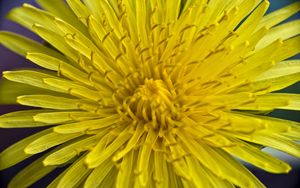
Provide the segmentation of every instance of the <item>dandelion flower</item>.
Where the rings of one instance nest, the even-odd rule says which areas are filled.
[[[264,115],[276,109],[300,110],[300,94],[275,92],[300,81],[300,60],[285,60],[300,52],[299,20],[278,25],[300,9],[299,1],[265,16],[269,4],[268,0],[171,0],[66,0],[37,0],[43,9],[26,4],[11,11],[7,17],[33,31],[46,41],[47,46],[13,33],[2,31],[0,35],[1,44],[39,65],[41,69],[28,69],[3,72],[2,93],[7,93],[8,88],[13,88],[9,96],[4,96],[4,100],[36,108],[4,114],[0,118],[0,128],[46,127],[46,129],[24,139],[9,147],[1,153],[0,169],[6,169],[33,155],[43,152],[43,156],[20,171],[10,182],[9,187],[27,187],[57,168],[68,167],[48,187],[82,187],[86,188],[103,187],[107,188],[156,187],[167,188],[186,187],[256,187],[265,187],[236,158],[243,160],[271,173],[288,173],[291,168],[288,164],[262,151],[261,147],[271,147],[300,158],[300,148],[296,141],[300,139],[300,128],[299,123]]]

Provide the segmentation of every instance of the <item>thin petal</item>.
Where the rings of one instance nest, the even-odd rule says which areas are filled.
[[[57,186],[58,187],[63,188],[78,187],[85,179],[91,171],[91,169],[88,169],[84,163],[84,162],[86,155],[84,154],[77,160],[67,169],[66,168],[66,172],[64,175],[60,180]]]
[[[95,147],[87,156],[85,160],[85,162],[90,168],[94,168],[102,164],[105,160],[113,155],[113,153],[117,151],[119,147],[120,147],[130,138],[131,134],[126,131],[124,131],[112,141],[113,142],[106,147],[107,148],[103,147],[107,144],[107,138],[103,137],[103,138]],[[108,134],[107,134],[106,136],[112,136]]]
[[[77,97],[89,99],[93,101],[98,102],[102,100],[103,98],[103,97],[100,92],[93,89],[90,89],[83,85],[79,83],[65,79],[59,78],[47,78],[43,79],[43,82],[51,87],[56,88],[58,89],[56,90],[61,90],[65,93],[68,93]]]
[[[65,175],[66,171],[65,171],[61,173],[48,185],[47,184],[47,188],[57,188],[60,180],[61,180],[64,175]]]
[[[278,77],[285,76],[293,74],[298,73],[300,72],[300,60],[288,60],[286,61],[285,61],[278,63],[268,70],[264,72],[257,77],[256,76],[256,81],[264,80]]]
[[[256,166],[272,173],[288,173],[291,169],[291,167],[286,163],[266,153],[265,153],[259,149],[244,142],[236,140],[236,142],[240,143],[238,146],[225,148],[223,149],[233,155],[238,157]]]
[[[66,112],[42,112],[38,113],[33,116],[34,121],[40,122],[53,124],[64,123],[72,121],[84,121],[86,120],[99,118],[100,116],[93,113],[82,111],[68,111]]]
[[[116,176],[118,172],[117,168],[115,168],[113,167],[109,172],[102,182],[100,186],[98,187],[114,187],[115,185]]]
[[[119,121],[120,116],[119,114],[115,114],[110,116],[97,119],[83,121],[72,123],[59,125],[59,126],[54,127],[54,130],[55,132],[65,134],[82,132],[91,130],[95,130],[105,128],[109,126],[112,126],[118,123]]]
[[[51,129],[47,129],[45,130],[40,132],[32,135],[12,145],[1,152],[0,157],[0,170],[2,170],[10,167],[22,161],[31,156],[30,154],[26,154],[24,151],[25,148],[32,142],[40,137],[45,135],[51,132],[53,130]]]
[[[86,28],[85,28],[83,24],[79,22],[79,21],[72,11],[69,8],[63,0],[53,0],[50,2],[47,0],[37,0],[37,3],[42,6],[41,7],[50,12],[57,17],[61,18],[65,20],[69,23],[72,23],[72,25],[79,29],[79,30],[85,34],[87,34]]]
[[[138,181],[140,181],[140,185],[145,186],[149,183],[149,172],[150,172],[149,168],[151,167],[149,163],[151,162],[149,162],[151,159],[151,155],[153,158],[153,154],[152,150],[158,136],[157,133],[150,129],[148,133],[144,143],[139,152],[137,163],[136,173],[138,173]]]
[[[210,180],[210,177],[207,177],[206,169],[205,169],[200,165],[198,160],[197,160],[192,157],[186,157],[186,159],[189,169],[190,173],[193,174],[192,179],[195,186],[200,188],[204,187],[202,188],[208,187],[212,187]]]
[[[82,135],[83,134],[78,133],[72,134],[61,134],[53,132],[50,133],[45,135],[44,135],[38,138],[29,144],[24,150],[25,153],[30,154],[34,154],[42,152],[49,149],[50,148],[61,144],[78,137]]]
[[[52,165],[59,165],[65,163],[81,153],[82,152],[93,148],[96,144],[107,131],[102,131],[102,132],[94,136],[86,137],[81,137],[73,141],[67,146],[57,151],[52,153],[48,156],[45,158],[43,162],[45,166]]]
[[[76,1],[68,0],[66,1],[71,9],[75,14],[79,20],[85,24],[86,26],[87,22],[87,19],[91,13],[90,12],[88,8],[80,1]],[[72,23],[71,21],[70,23]]]
[[[58,72],[58,74],[61,74],[67,77],[72,80],[77,81],[90,86],[93,86],[88,77],[89,77],[87,73],[85,73],[77,68],[61,60],[45,54],[37,53],[28,53],[25,57],[38,65],[43,67],[47,69],[53,70]]]
[[[36,122],[33,117],[34,116],[39,113],[48,112],[50,112],[46,110],[24,110],[26,111],[21,111],[13,112],[6,114],[0,116],[0,127],[3,128],[18,128],[31,127],[35,127],[46,126],[50,124],[48,123]]]
[[[178,176],[176,174],[174,170],[174,169],[171,164],[168,163],[168,171],[169,179],[168,177],[169,183],[169,187],[177,188],[181,188],[183,187],[181,178]]]
[[[27,70],[21,70],[17,71],[7,71],[3,72],[3,77],[11,81],[22,83],[37,87],[41,88],[58,92],[63,93],[68,93],[60,89],[48,85],[42,80],[45,78],[51,78],[55,77],[55,76],[51,74],[47,74],[39,71]]]
[[[296,13],[300,10],[300,2],[296,2],[294,3],[289,5],[283,8],[282,8],[270,13],[267,15],[261,20],[258,28],[263,27],[267,27],[269,28],[283,21],[289,17]]]
[[[45,167],[42,162],[45,157],[46,156],[43,156],[26,167],[17,174],[10,182],[8,186],[8,188],[17,188],[15,187],[22,188],[26,188],[28,187],[51,172],[58,167],[56,166],[49,166]]]
[[[0,78],[0,104],[17,104],[17,97],[21,95],[38,94],[56,94],[56,92],[53,92],[49,90],[43,89],[25,84],[14,82],[2,78],[1,80]]]
[[[53,22],[54,18],[54,16],[50,13],[43,10],[41,10],[29,4],[25,3],[20,7],[18,7],[13,9],[9,12],[8,17],[9,19],[20,24],[30,30],[34,29],[31,27],[35,24],[43,24],[47,25],[47,28],[55,32],[56,31],[58,31]]]
[[[105,178],[109,173],[114,166],[114,163],[109,159],[107,160],[93,170],[86,180],[84,184],[84,188],[92,188],[99,187]]]
[[[276,93],[270,93],[272,94],[261,95],[263,96],[258,96],[256,101],[252,104],[247,105],[237,108],[239,109],[243,109],[254,110],[261,107],[264,108],[273,108],[291,110],[300,110],[300,94],[296,94]]]
[[[166,160],[165,160],[163,152],[159,151],[155,151],[157,152],[154,152],[154,177],[155,184],[157,188],[162,188],[169,187],[169,177],[168,173],[167,164]]]
[[[24,37],[20,35],[9,32],[0,31],[0,43],[11,50],[20,55],[24,56],[29,52],[35,52],[47,54],[64,60],[65,59],[62,55],[55,51],[49,48],[30,39]]]
[[[119,173],[117,175],[116,184],[116,188],[129,188],[133,187],[133,170],[135,165],[136,157],[134,153],[136,153],[135,151],[131,151],[124,157],[123,158],[121,164]]]
[[[142,125],[140,124],[139,123],[136,127],[136,131],[135,129],[133,136],[132,137],[127,143],[125,148],[118,152],[116,153],[118,154],[114,155],[113,160],[116,161],[120,160],[123,157],[133,149],[139,141],[142,136],[144,133],[144,129]],[[133,126],[132,124],[131,126]]]
[[[245,85],[235,89],[234,91],[238,92],[249,91],[255,92],[257,94],[264,94],[269,93],[273,91],[277,91],[278,90],[283,89],[300,81],[300,72],[298,72],[294,73],[285,75],[279,75],[275,77],[269,78],[265,78],[251,83],[245,84]]]
[[[285,39],[291,38],[300,34],[300,20],[296,20],[286,23],[282,24],[271,29],[268,33],[268,34],[263,37],[261,41],[257,44],[255,48],[256,50],[260,49],[278,39],[287,40]]]
[[[292,155],[296,157],[300,157],[300,148],[299,144],[298,144],[283,136],[278,134],[273,134],[271,135],[265,132],[259,133],[254,133],[250,135],[248,135],[237,133],[227,133],[229,132],[223,134],[228,134],[234,137],[250,142],[266,146],[271,147]]]
[[[215,174],[220,177],[222,177],[235,184],[242,187],[253,187],[256,185],[260,185],[257,187],[264,187],[257,182],[259,180],[253,181],[252,177],[249,172],[242,168],[240,164],[236,162],[233,158],[229,160],[224,151],[222,154],[219,154],[216,149],[210,147],[202,143],[198,143],[194,140],[189,138],[185,133],[179,131],[177,134],[184,143],[189,150],[201,163],[203,165],[209,169]]]
[[[52,45],[62,53],[71,59],[76,62],[78,60],[78,56],[76,51],[69,47],[64,41],[64,37],[40,25],[36,24],[35,23],[32,27],[35,32],[41,37]],[[47,54],[49,53],[44,53]]]
[[[80,109],[79,106],[79,104],[80,100],[76,99],[67,98],[54,96],[48,95],[27,95],[23,96],[19,96],[16,101],[20,104],[30,106],[46,108],[50,109],[67,110],[71,110]]]

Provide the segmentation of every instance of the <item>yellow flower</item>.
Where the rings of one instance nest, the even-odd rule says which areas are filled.
[[[4,31],[0,33],[0,41],[5,46],[45,69],[10,70],[3,73],[2,92],[7,95],[0,100],[7,103],[16,102],[36,109],[10,113],[0,116],[0,128],[38,127],[45,126],[49,128],[22,140],[3,151],[0,156],[0,169],[8,168],[35,154],[45,152],[43,156],[19,172],[12,180],[8,187],[27,187],[57,168],[68,165],[67,169],[52,182],[48,187],[77,187],[82,184],[85,188],[102,187],[106,188],[159,187],[164,188],[189,187],[204,188],[217,187],[265,187],[235,157],[239,158],[271,173],[287,173],[291,168],[288,164],[260,150],[265,145],[300,158],[300,147],[295,141],[300,139],[300,123],[270,117],[263,115],[276,109],[300,110],[300,94],[273,93],[300,81],[300,60],[285,60],[300,52],[299,20],[277,25],[300,9],[300,2],[295,3],[269,14],[265,15],[270,2],[259,0],[169,0],[68,0],[66,5],[63,0],[36,0],[45,11],[26,4],[11,11],[8,17],[36,33],[51,45],[44,45],[18,35]]]

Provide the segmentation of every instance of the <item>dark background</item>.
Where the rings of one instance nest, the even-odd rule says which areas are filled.
[[[293,188],[300,187],[300,160],[274,150],[266,149],[270,152],[282,159],[289,162],[293,166],[293,170],[288,174],[282,175],[270,174],[268,173],[248,165],[250,170],[268,187],[273,188]],[[11,8],[22,5],[22,3],[26,3],[35,4],[33,0],[0,0],[0,30],[9,30],[26,36],[39,41],[43,41],[40,38],[26,29],[16,24],[5,19],[5,16]],[[2,71],[23,67],[34,67],[34,65],[26,60],[22,57],[13,53],[1,46],[0,47],[0,73],[2,77]],[[0,129],[0,151],[2,151],[9,146],[17,141],[34,133],[40,130],[39,128],[34,129],[30,128],[31,129]],[[37,156],[23,162],[10,168],[0,172],[0,188],[5,188],[9,180],[21,169],[34,160]],[[284,111],[277,110],[271,114],[275,116],[300,122],[300,112]],[[299,0],[269,0],[271,5],[268,11],[272,11]],[[45,187],[55,176],[59,172],[55,171],[32,187]],[[6,106],[0,106],[0,115],[9,112],[22,109],[26,109],[27,108],[13,105]],[[284,90],[293,93],[300,93],[300,83],[298,83]],[[298,14],[288,20],[299,19],[300,17],[299,12]],[[300,60],[300,54],[295,57]]]

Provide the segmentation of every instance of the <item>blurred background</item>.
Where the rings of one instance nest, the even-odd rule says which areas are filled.
[[[280,175],[267,173],[250,165],[246,164],[249,168],[267,187],[274,188],[295,188],[300,187],[300,160],[286,154],[267,148],[265,150],[282,159],[289,162],[292,165],[293,169],[289,174]],[[36,40],[42,42],[40,38],[31,32],[24,28],[6,19],[5,16],[8,12],[8,11],[14,7],[19,6],[26,2],[31,4],[36,5],[33,0],[0,0],[0,30],[6,30],[21,34]],[[9,70],[16,68],[29,67],[35,67],[34,64],[29,62],[22,57],[11,52],[2,46],[0,46],[0,73],[2,78],[2,71]],[[0,129],[0,152],[17,141],[41,130],[40,128],[33,129]],[[15,166],[0,172],[0,188],[6,188],[9,181],[18,171],[40,156],[35,156]],[[281,118],[288,119],[300,122],[300,112],[277,110],[270,115]],[[270,12],[299,0],[269,0],[271,4],[268,12]],[[7,105],[5,106],[0,106],[0,115],[6,113],[17,110],[26,109],[28,108],[15,105]],[[31,187],[45,187],[59,172],[59,170],[54,172]],[[300,83],[298,83],[284,90],[283,92],[300,93]],[[298,13],[286,21],[297,19],[300,19],[300,14]],[[300,59],[300,54],[294,57],[295,58]]]

